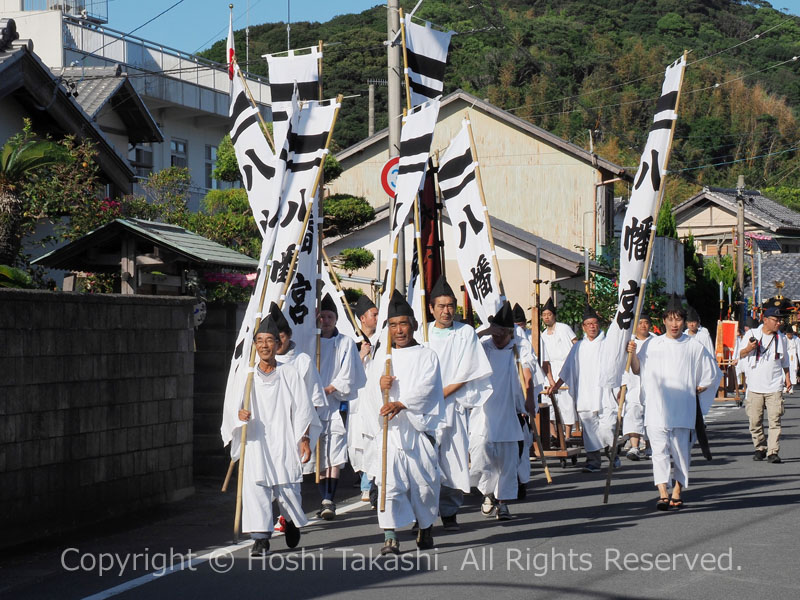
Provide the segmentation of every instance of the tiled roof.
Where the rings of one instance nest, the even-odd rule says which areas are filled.
[[[785,285],[780,293],[785,297],[794,301],[800,301],[800,257],[800,253],[792,253],[788,254],[766,254],[762,256],[761,265],[761,292],[764,299],[777,295],[776,281],[783,281]],[[750,293],[751,287],[749,278],[744,288]],[[756,278],[757,276],[758,268],[756,264]]]
[[[743,190],[745,218],[758,223],[774,232],[789,233],[800,233],[800,213],[793,210],[763,195],[757,190]],[[673,211],[676,215],[705,199],[711,200],[735,213],[738,209],[737,193],[736,189],[706,187],[698,194],[675,207]]]

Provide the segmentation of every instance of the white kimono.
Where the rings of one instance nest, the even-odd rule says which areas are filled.
[[[315,407],[320,407],[324,406],[326,401],[325,397],[323,384],[315,363],[308,354],[299,350],[294,342],[291,342],[290,348],[285,355],[275,355],[276,362],[283,364],[289,364],[297,370],[304,382],[310,398]]]
[[[272,533],[274,524],[272,502],[277,499],[283,515],[298,526],[307,524],[301,501],[302,464],[300,460],[299,445],[302,437],[308,432],[312,449],[321,430],[321,425],[304,383],[297,371],[291,365],[279,364],[273,373],[266,374],[256,367],[250,408],[251,418],[247,425],[247,439],[244,459],[242,532]],[[240,427],[244,424],[240,421],[233,434],[232,451],[238,455],[241,436]]]
[[[655,484],[670,482],[670,457],[674,464],[674,477],[684,487],[688,486],[689,455],[691,446],[690,433],[695,428],[697,405],[696,387],[707,388],[699,397],[700,410],[705,416],[713,403],[722,374],[716,362],[716,358],[700,344],[695,344],[688,335],[683,334],[675,340],[665,335],[651,338],[644,343],[638,351],[642,392],[645,408],[645,421],[647,433],[651,444]]]
[[[794,387],[798,382],[798,364],[800,360],[800,339],[795,334],[791,340],[786,335],[790,364],[789,369],[790,381]]]
[[[581,420],[584,447],[587,453],[598,451],[612,444],[616,426],[617,410],[617,403],[612,389],[600,387],[598,383],[600,376],[600,356],[605,338],[605,333],[601,332],[594,340],[582,339],[573,345],[559,373],[559,377],[568,385],[572,394],[576,399],[578,414]]]
[[[388,421],[386,495],[386,511],[378,513],[379,526],[384,529],[394,529],[406,526],[416,521],[422,530],[432,525],[438,513],[440,485],[438,461],[431,434],[441,427],[444,420],[444,402],[439,362],[436,353],[420,344],[405,348],[393,348],[391,357],[392,374],[396,378],[389,392],[389,402],[402,402],[406,408]],[[381,489],[382,477],[381,467],[383,418],[379,415],[383,402],[383,394],[380,388],[380,377],[384,375],[386,355],[384,349],[379,349],[369,366],[366,393],[360,398],[367,401],[360,407],[368,435],[374,440],[373,449],[367,455],[367,476],[375,478],[376,485]]]
[[[497,348],[490,336],[481,341],[492,369],[491,382],[492,390],[489,399],[482,405],[473,409],[470,419],[470,450],[471,462],[470,473],[472,482],[484,495],[493,494],[497,500],[517,499],[518,477],[521,449],[524,438],[520,417],[526,413],[524,395],[520,383],[513,349],[516,345],[513,341],[503,348]]]
[[[366,472],[368,462],[366,455],[370,450],[374,441],[364,423],[364,411],[361,407],[368,402],[363,396],[368,393],[366,385],[362,385],[358,390],[355,398],[351,399],[349,403],[347,430],[347,444],[349,461],[354,471]],[[365,372],[365,380],[372,358],[370,354],[362,360]],[[376,331],[370,338],[370,344],[374,350],[380,333]]]
[[[439,464],[442,476],[442,485],[468,493],[470,489],[469,462],[469,410],[483,404],[491,394],[489,379],[491,367],[474,329],[466,324],[454,322],[452,327],[445,329],[436,328],[435,323],[428,324],[428,347],[435,352],[439,360],[443,387],[464,382],[462,387],[445,398],[445,428],[437,432]]]
[[[623,416],[622,435],[635,434],[644,435],[644,407],[641,396],[640,381],[640,376],[635,374],[630,370],[623,373],[622,379],[622,383],[627,386]],[[651,332],[646,339],[642,340],[634,335],[632,338],[636,344],[637,352],[641,348],[643,343],[654,336]]]
[[[573,345],[573,341],[576,337],[574,331],[567,325],[563,323],[556,323],[552,334],[546,329],[541,334],[541,340],[555,380],[559,379],[559,374],[568,355]],[[563,389],[556,394],[555,399],[563,422],[567,425],[574,425],[577,419],[575,400],[571,394],[571,390]],[[552,411],[551,420],[555,420],[555,411]]]
[[[319,444],[320,458],[320,468],[341,467],[347,462],[347,432],[339,410],[342,402],[347,402],[356,397],[357,392],[365,383],[364,369],[355,344],[352,339],[337,332],[330,338],[320,337],[320,375],[324,388],[332,384],[337,390],[327,396],[323,406],[316,408],[323,426]],[[307,473],[314,472],[316,462],[312,459],[305,468]]]
[[[693,337],[687,333],[691,339],[694,339],[706,348],[713,357],[716,357],[716,349],[711,339],[708,329],[700,325],[697,332]]]

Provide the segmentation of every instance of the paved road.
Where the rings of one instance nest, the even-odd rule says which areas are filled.
[[[623,469],[615,475],[609,505],[602,505],[603,476],[553,466],[553,485],[546,485],[537,466],[526,500],[512,504],[513,520],[500,523],[480,516],[478,496],[468,497],[459,532],[446,533],[435,527],[436,551],[418,554],[410,532],[400,532],[402,556],[397,564],[374,560],[383,540],[373,511],[358,501],[357,490],[345,479],[340,486],[340,514],[334,522],[316,522],[303,530],[302,551],[288,552],[282,538],[272,540],[273,553],[264,561],[248,559],[248,541],[232,548],[231,531],[234,498],[201,483],[193,498],[65,539],[51,541],[0,559],[0,598],[54,598],[113,597],[120,598],[219,598],[223,597],[298,598],[509,598],[743,598],[796,599],[798,583],[796,545],[800,515],[800,394],[788,397],[781,451],[783,465],[754,462],[744,410],[731,403],[716,403],[708,420],[714,460],[706,463],[695,448],[690,489],[685,492],[686,508],[678,512],[656,513],[650,463],[623,461]],[[172,563],[178,567],[190,551],[193,561],[160,576],[154,576]],[[312,484],[304,494],[310,513],[317,496]]]

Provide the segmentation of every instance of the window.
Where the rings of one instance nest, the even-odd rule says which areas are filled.
[[[217,146],[207,145],[205,147],[205,185],[206,189],[219,189],[219,182],[213,176],[213,172],[216,166],[217,156]]]
[[[171,141],[171,166],[176,167],[182,167],[184,168],[188,166],[187,153],[187,143],[185,140],[173,139]]]
[[[154,165],[153,162],[153,149],[151,144],[142,142],[136,145],[132,151],[131,164],[134,169],[137,176],[142,177],[146,177],[152,173]]]

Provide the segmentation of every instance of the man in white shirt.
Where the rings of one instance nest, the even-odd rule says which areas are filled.
[[[546,328],[541,335],[545,371],[551,387],[555,386],[555,381],[559,376],[560,371],[573,345],[577,342],[577,338],[570,326],[556,321],[556,308],[551,297],[549,297],[542,310],[542,320]],[[569,390],[562,389],[554,396],[565,430],[566,439],[571,438],[573,428],[577,421],[575,401]],[[551,413],[551,422],[556,418],[554,409]],[[551,390],[545,390],[546,395]]]
[[[781,417],[784,412],[784,403],[783,392],[790,393],[792,388],[789,372],[789,356],[787,338],[780,334],[781,314],[779,308],[771,307],[764,312],[762,326],[750,331],[749,342],[739,351],[742,359],[747,361],[748,386],[747,393],[747,413],[749,418],[750,430],[755,449],[753,460],[760,461],[766,457],[769,462],[775,464],[782,463],[779,454],[779,441],[781,430]],[[763,431],[763,416],[765,407],[768,415],[769,432],[766,440]]]
[[[599,317],[594,309],[587,304],[584,308],[583,317],[583,329],[585,336],[572,347],[559,374],[559,379],[551,389],[551,393],[556,393],[565,382],[577,400],[577,410],[583,433],[583,440],[587,458],[583,472],[592,473],[601,471],[602,451],[615,442],[614,438],[618,406],[612,390],[598,385],[600,377],[600,355],[603,350],[604,333],[600,328]],[[614,467],[619,467],[619,457],[616,457]]]
[[[790,381],[794,387],[798,381],[798,364],[800,361],[800,339],[796,335],[792,325],[787,323],[784,327],[783,332],[787,339],[789,354],[790,363],[789,368]]]
[[[431,290],[429,306],[435,320],[428,324],[428,347],[435,352],[439,360],[445,404],[445,428],[437,431],[437,450],[442,480],[439,501],[439,512],[444,530],[456,532],[459,528],[456,515],[463,502],[463,494],[470,491],[468,422],[470,411],[485,402],[491,394],[489,380],[492,370],[483,348],[474,329],[469,325],[454,322],[456,303],[455,294],[442,274]]]
[[[641,388],[646,407],[645,419],[647,432],[651,445],[654,482],[660,492],[656,508],[663,511],[684,506],[680,493],[688,486],[691,444],[691,434],[697,422],[699,409],[703,415],[709,410],[722,375],[714,357],[702,345],[693,343],[683,331],[685,313],[677,296],[673,294],[665,310],[664,319],[666,330],[664,335],[647,339],[638,350],[635,339],[629,342],[628,351],[632,353],[631,371],[641,376]],[[675,483],[670,497],[668,488],[673,475]]]
[[[629,460],[637,461],[645,456],[645,444],[641,441],[645,434],[644,419],[644,406],[641,391],[640,377],[631,370],[623,373],[623,381],[627,386],[626,396],[623,411],[623,419],[622,430],[623,436],[629,436],[631,446],[626,455]],[[637,330],[632,338],[638,351],[647,340],[655,336],[650,332],[651,320],[649,315],[642,313],[639,318]]]
[[[709,352],[712,356],[716,356],[716,351],[708,330],[701,325],[699,315],[696,309],[690,306],[687,308],[686,323],[686,334],[703,345]]]

